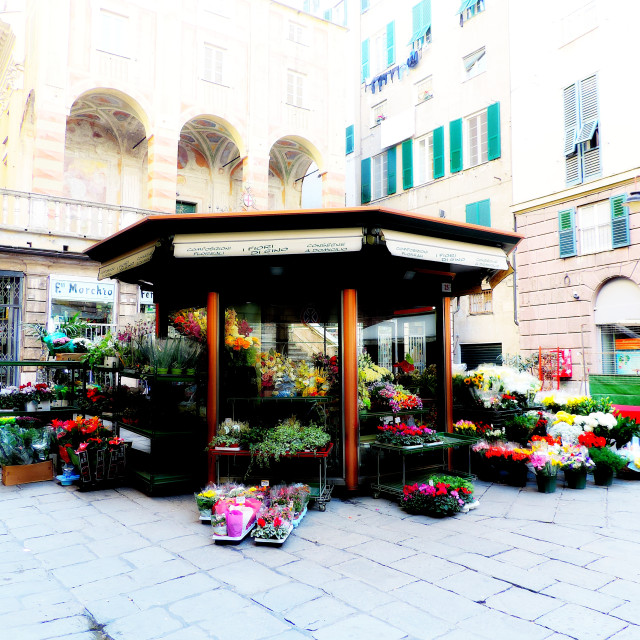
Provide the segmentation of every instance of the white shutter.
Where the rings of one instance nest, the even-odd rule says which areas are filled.
[[[583,162],[584,166],[583,170],[584,176],[583,175],[584,181],[601,175],[600,152],[599,146],[595,148],[584,152],[584,158]]]
[[[566,184],[568,185],[578,183],[580,180],[580,157],[576,154],[566,158],[565,168],[566,176]]]
[[[578,126],[577,97],[576,85],[574,84],[564,89],[564,128],[565,132],[564,149],[565,157],[574,153],[576,148],[576,135]]]

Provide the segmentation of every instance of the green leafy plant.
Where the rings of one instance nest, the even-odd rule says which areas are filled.
[[[268,466],[271,460],[277,462],[283,455],[294,454],[307,450],[316,450],[325,446],[330,441],[330,436],[319,427],[312,423],[305,427],[294,417],[293,417],[282,421],[273,429],[268,431],[266,436],[261,442],[251,445],[252,462],[255,461],[262,466]]]
[[[589,456],[595,465],[595,469],[608,470],[615,472],[623,468],[627,465],[628,461],[610,448],[608,447],[589,447]]]
[[[617,424],[609,429],[600,425],[593,430],[597,435],[606,437],[608,441],[620,448],[630,442],[634,436],[640,436],[640,424],[633,418],[624,416],[617,414]]]
[[[98,341],[93,343],[89,348],[83,361],[92,367],[99,366],[103,364],[105,357],[116,357],[118,354],[116,348],[115,341],[109,331],[105,336]]]
[[[505,421],[504,428],[506,441],[515,442],[524,445],[528,442],[536,426],[538,419],[537,415],[524,414],[522,415],[514,416]]]

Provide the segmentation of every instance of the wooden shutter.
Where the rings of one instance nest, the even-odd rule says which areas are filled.
[[[395,146],[387,150],[387,195],[391,195],[396,193],[397,183],[397,151]]]
[[[371,158],[366,158],[361,160],[361,203],[364,204],[371,202]]]
[[[450,122],[450,172],[453,173],[461,171],[463,167],[462,144],[462,119],[458,119]]]
[[[395,46],[394,42],[395,38],[395,22],[393,21],[387,24],[387,29],[386,33],[387,37],[387,66],[394,64],[395,60]]]
[[[501,157],[501,144],[500,121],[500,103],[496,102],[488,107],[487,111],[488,131],[488,160],[494,160]]]
[[[433,131],[433,178],[436,179],[444,176],[445,171],[444,152],[444,127],[439,127]]]
[[[621,195],[610,198],[611,214],[612,242],[612,247],[616,248],[630,245],[629,220],[629,214],[628,209],[624,204],[627,195]]]
[[[558,212],[559,224],[559,243],[560,257],[564,258],[576,255],[575,226],[575,213],[574,209],[567,209]]]
[[[351,154],[354,150],[354,125],[349,125],[346,129],[346,154]]]
[[[489,227],[491,226],[490,207],[490,199],[486,199],[478,202],[478,224]]]
[[[412,139],[407,139],[402,144],[402,165],[403,185],[403,189],[410,189],[413,185],[413,160]]]
[[[365,82],[370,75],[369,66],[369,39],[365,39],[362,43],[361,48],[361,82]]]

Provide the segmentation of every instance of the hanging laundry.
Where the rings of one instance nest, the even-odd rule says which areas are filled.
[[[404,63],[398,66],[398,78],[402,80],[402,76],[404,73],[408,73],[408,64]]]
[[[383,83],[386,85],[387,83],[387,74],[386,72],[377,77],[378,86],[378,90],[381,91]]]
[[[398,80],[399,78],[399,66],[397,66],[393,68],[389,71],[391,81],[393,82],[394,76],[394,75],[397,71],[398,75]]]
[[[419,59],[417,51],[413,50],[410,54],[408,59],[407,60],[407,64],[409,68],[415,67],[418,63]]]

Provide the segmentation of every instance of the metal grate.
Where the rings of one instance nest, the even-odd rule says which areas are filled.
[[[0,271],[0,361],[18,360],[21,316],[22,282],[22,275],[13,273]],[[18,371],[16,367],[0,367],[0,385],[13,385],[18,383]]]

